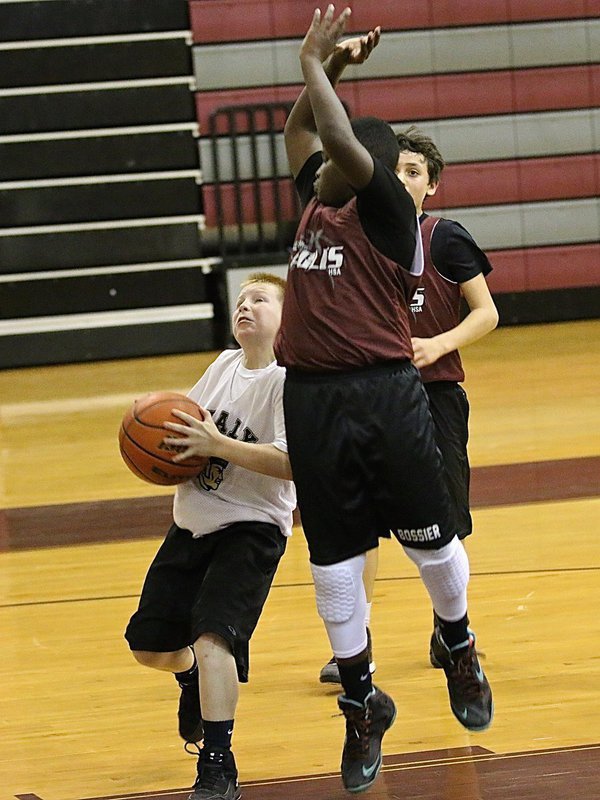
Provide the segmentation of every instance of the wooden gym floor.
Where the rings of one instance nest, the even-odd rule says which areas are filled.
[[[490,731],[470,735],[450,715],[443,675],[427,664],[431,610],[414,568],[396,544],[383,541],[372,618],[377,682],[394,696],[400,714],[384,741],[384,769],[367,797],[454,800],[600,798],[600,660],[599,656],[600,520],[600,320],[574,323],[500,329],[464,353],[472,411],[471,446],[475,532],[466,544],[471,558],[470,613],[495,696],[496,716]],[[121,463],[116,443],[119,418],[135,396],[154,389],[187,390],[212,358],[203,354],[0,372],[1,481],[0,486],[0,800],[79,800],[97,798],[185,799],[195,774],[195,760],[184,752],[176,731],[177,686],[170,676],[144,669],[132,661],[122,636],[148,564],[169,522],[171,492],[139,482]],[[325,633],[316,612],[302,531],[296,528],[253,641],[250,684],[242,687],[234,743],[245,800],[344,799],[338,770],[344,728],[335,703],[336,690],[317,683],[320,668],[330,655]]]

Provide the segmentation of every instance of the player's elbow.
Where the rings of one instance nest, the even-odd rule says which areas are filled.
[[[290,114],[285,122],[283,134],[284,134],[284,141],[286,145],[293,141],[295,135],[298,131],[299,127],[296,123],[293,114]]]
[[[487,297],[483,298],[481,302],[477,304],[477,314],[483,335],[487,334],[496,328],[499,322],[499,314],[491,294],[487,293]],[[470,310],[474,310],[473,305]]]
[[[272,469],[271,476],[279,479],[286,480],[293,480],[290,461],[288,453],[282,450],[277,445],[273,444],[271,446],[271,463]]]
[[[292,481],[293,479],[292,471],[290,462],[288,457],[286,456],[285,460],[281,463],[281,473],[282,471],[281,477],[285,480]]]

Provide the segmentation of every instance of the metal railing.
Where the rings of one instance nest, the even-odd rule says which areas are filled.
[[[291,244],[300,215],[300,206],[293,180],[290,175],[284,148],[282,131],[293,102],[275,102],[256,104],[223,106],[213,111],[209,118],[209,132],[212,164],[205,171],[205,188],[214,202],[214,216],[211,209],[208,215],[215,224],[217,254],[224,258],[233,255],[248,256],[275,253],[284,253]],[[211,237],[210,223],[206,234]],[[211,167],[212,175],[206,175]]]

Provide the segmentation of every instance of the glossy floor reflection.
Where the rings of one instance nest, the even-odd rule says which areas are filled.
[[[387,756],[378,780],[364,796],[370,800],[506,800],[580,800],[600,797],[600,744],[569,748],[518,753],[495,754],[483,748],[475,747]],[[339,776],[325,775],[242,784],[243,800],[346,800],[349,796],[341,786]],[[109,798],[82,798],[82,800],[169,800],[185,800],[189,794],[189,789],[148,794],[114,795]],[[35,794],[17,795],[18,800],[44,800]]]

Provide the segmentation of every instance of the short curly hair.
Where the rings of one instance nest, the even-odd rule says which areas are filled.
[[[445,165],[444,159],[432,139],[414,125],[398,133],[396,137],[401,151],[407,151],[422,154],[427,163],[429,182],[431,184],[438,183],[440,179],[441,173]]]
[[[393,171],[396,167],[398,161],[399,151],[394,132],[392,128],[387,122],[375,117],[360,117],[352,120],[351,125],[355,136],[371,155],[379,160],[386,166]]]
[[[243,289],[250,285],[257,283],[264,283],[273,285],[278,289],[280,300],[283,301],[286,287],[286,280],[274,274],[266,272],[254,272],[248,276],[248,278],[241,283],[241,289]]]

